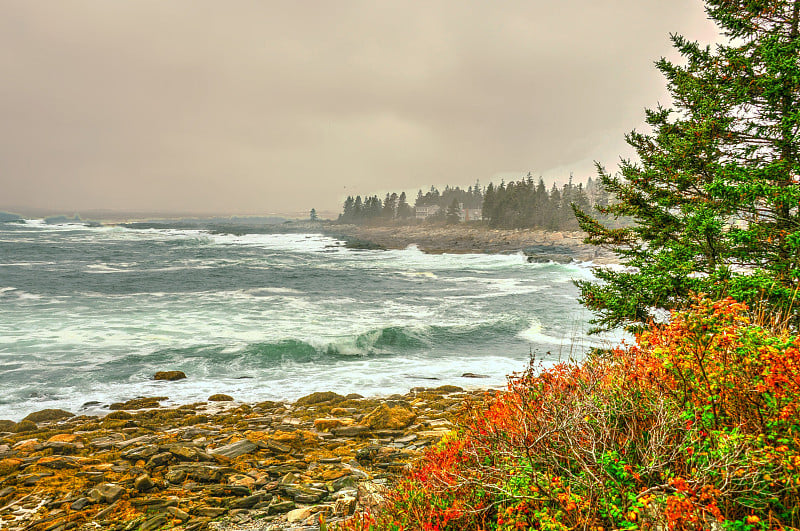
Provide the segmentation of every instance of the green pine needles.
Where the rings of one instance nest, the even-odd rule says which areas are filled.
[[[610,228],[578,207],[574,209],[582,229],[589,234],[585,242],[613,248],[626,266],[623,270],[608,268],[597,269],[598,282],[579,282],[582,302],[597,313],[596,331],[622,326],[635,330],[653,319],[655,308],[668,310],[684,307],[692,293],[705,293],[717,298],[732,296],[793,327],[800,325],[800,301],[796,301],[800,264],[800,42],[799,34],[800,0],[706,0],[706,11],[727,37],[726,44],[711,48],[673,34],[672,41],[684,60],[679,65],[662,58],[655,65],[665,76],[675,106],[645,111],[651,134],[632,131],[625,139],[637,152],[639,161],[622,160],[619,173],[611,176],[598,164],[601,183],[617,200],[597,210],[609,216],[633,218],[635,225],[625,228]]]

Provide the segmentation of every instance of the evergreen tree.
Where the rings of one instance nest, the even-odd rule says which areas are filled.
[[[343,211],[339,217],[339,221],[344,222],[352,222],[354,218],[354,200],[352,196],[348,196],[345,201],[343,205]]]
[[[631,217],[636,223],[630,228],[611,229],[582,210],[575,210],[582,228],[589,234],[586,242],[612,247],[628,268],[621,271],[600,268],[596,273],[601,282],[579,282],[582,302],[599,314],[595,322],[602,329],[623,324],[634,327],[653,318],[653,308],[674,309],[686,305],[690,292],[704,292],[716,297],[730,296],[784,316],[795,328],[800,321],[800,312],[794,300],[800,275],[800,188],[797,183],[800,169],[800,44],[798,37],[800,0],[764,0],[756,1],[706,0],[707,13],[722,29],[728,43],[712,49],[673,35],[673,43],[686,62],[680,66],[662,58],[656,65],[665,76],[675,104],[673,109],[659,107],[645,112],[651,134],[632,132],[625,138],[638,154],[638,162],[622,161],[620,173],[612,176],[598,166],[601,184],[617,201],[599,209],[602,214]]]
[[[461,208],[459,203],[455,197],[449,206],[448,206],[446,214],[446,220],[448,224],[458,224],[460,221]]]
[[[355,199],[353,206],[353,218],[357,220],[363,219],[364,213],[364,207],[361,196],[359,194]]]
[[[318,221],[318,216],[316,211],[315,208],[312,208],[310,212],[310,221],[314,222],[317,221]]]
[[[414,211],[407,202],[407,197],[405,192],[401,192],[400,196],[398,197],[397,208],[397,215],[399,219],[406,220],[414,217]]]

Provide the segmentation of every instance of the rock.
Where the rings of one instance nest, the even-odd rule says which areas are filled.
[[[187,378],[185,373],[181,371],[175,370],[170,371],[160,371],[155,373],[153,379],[156,380],[174,381]]]
[[[87,507],[91,503],[89,499],[85,497],[81,497],[76,500],[70,505],[70,509],[75,511],[79,511]]]
[[[481,374],[471,373],[467,372],[469,373],[464,373],[460,376],[466,378],[490,378],[490,376]]]
[[[242,440],[210,450],[209,453],[213,455],[220,456],[232,459],[255,451],[259,448],[258,445],[247,439],[242,439]]]
[[[303,508],[294,509],[286,513],[286,518],[287,522],[292,523],[302,522],[308,518],[312,515],[312,507],[301,507]]]
[[[14,421],[8,420],[0,420],[0,432],[13,432],[16,424]]]
[[[122,410],[114,411],[106,415],[105,419],[118,420],[129,420],[133,418],[133,415],[127,412]]]
[[[129,400],[123,403],[114,403],[109,406],[109,409],[114,410],[127,410],[148,409],[160,407],[160,402],[168,399],[168,397],[143,397]]]
[[[314,426],[316,430],[323,431],[327,431],[333,428],[341,426],[345,424],[342,420],[334,418],[319,418],[314,420]]]
[[[248,489],[253,489],[256,483],[256,479],[245,474],[235,474],[228,477],[227,480],[228,485],[235,487],[244,487]]]
[[[97,486],[89,492],[88,497],[90,500],[96,503],[103,501],[107,503],[113,503],[121,497],[125,491],[121,486],[113,484],[105,483]]]
[[[357,503],[357,499],[353,496],[342,496],[335,501],[334,508],[334,515],[348,517],[354,514],[356,507]]]
[[[295,508],[295,503],[292,501],[278,501],[280,502],[272,503],[267,507],[267,515],[281,514],[291,510]]]
[[[153,456],[158,453],[158,447],[155,445],[143,445],[145,446],[136,447],[132,448],[121,453],[121,457],[133,461],[137,461],[141,459],[147,459]]]
[[[462,388],[457,386],[451,385],[444,385],[436,388],[434,390],[441,393],[449,393],[462,392],[465,390]]]
[[[166,525],[168,518],[166,514],[162,513],[154,516],[146,520],[138,527],[138,531],[154,531]]]
[[[34,431],[39,428],[38,427],[35,422],[28,420],[24,420],[14,425],[14,432],[19,433],[24,433]]]
[[[355,437],[364,436],[372,430],[369,426],[359,425],[353,425],[351,426],[346,426],[332,429],[332,433],[338,437]]]
[[[102,520],[116,508],[118,502],[114,502],[106,508],[94,515],[93,519],[96,521]]]
[[[47,457],[43,457],[36,462],[37,466],[58,470],[69,469],[73,469],[78,467],[75,458],[63,456],[51,456]]]
[[[170,473],[174,470],[183,470],[189,478],[202,483],[217,483],[223,478],[223,472],[221,468],[216,466],[199,464],[181,464],[170,468]]]
[[[190,519],[190,515],[184,511],[176,507],[168,507],[166,510],[168,514],[184,522]]]
[[[315,503],[323,498],[327,496],[327,491],[301,485],[284,485],[282,488],[287,495],[293,498],[296,503]]]
[[[6,444],[0,444],[0,458],[3,458],[8,456],[13,453],[12,452],[10,446]]]
[[[326,402],[339,402],[345,400],[345,397],[336,393],[328,391],[329,392],[316,392],[305,396],[298,399],[295,403],[298,406],[306,406]]]
[[[415,420],[416,415],[413,411],[401,406],[389,406],[386,404],[382,404],[371,412],[362,420],[361,424],[368,426],[373,429],[381,429],[398,430],[408,427]]]
[[[67,454],[74,453],[78,450],[84,448],[83,442],[79,436],[72,434],[67,433],[63,434],[58,434],[45,441],[44,448],[53,450],[53,453],[62,454]]]
[[[277,453],[288,453],[291,451],[291,447],[287,445],[281,443],[270,439],[266,443],[267,448]]]
[[[149,475],[144,474],[137,477],[134,482],[134,487],[140,492],[145,492],[152,489],[155,485]]]
[[[197,449],[190,446],[180,445],[171,447],[169,451],[172,455],[183,461],[196,461],[199,457]]]
[[[199,516],[212,518],[216,518],[227,512],[227,508],[204,506],[194,508],[193,513]]]
[[[148,469],[157,467],[162,466],[166,464],[171,460],[172,456],[171,452],[164,452],[153,455],[145,465]]]
[[[170,483],[176,485],[183,483],[187,476],[187,473],[183,470],[171,470],[165,475],[165,479]]]
[[[351,393],[347,395],[344,397],[348,400],[357,400],[362,399],[365,397],[364,396],[357,393]]]
[[[188,426],[191,426],[203,423],[209,422],[209,417],[206,415],[191,415],[185,419],[184,424]]]
[[[226,401],[232,401],[234,400],[232,396],[224,394],[219,393],[217,394],[212,395],[207,399],[210,401],[215,401],[219,402]]]
[[[200,531],[208,528],[208,523],[210,522],[210,518],[206,517],[199,518],[192,518],[185,526],[185,531]]]
[[[36,423],[48,422],[60,420],[65,418],[69,418],[75,415],[65,410],[57,409],[46,409],[37,412],[31,413],[23,419],[23,422],[27,420]]]
[[[242,498],[234,501],[230,505],[230,509],[248,509],[263,501],[264,497],[264,493],[260,493]]]
[[[139,497],[131,500],[130,504],[135,507],[146,512],[165,511],[167,507],[177,506],[180,498],[174,497],[161,498],[153,497]]]

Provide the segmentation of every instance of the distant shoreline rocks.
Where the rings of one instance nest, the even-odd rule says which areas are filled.
[[[347,248],[364,250],[403,249],[415,244],[421,251],[431,254],[453,253],[457,254],[470,253],[498,254],[523,253],[531,263],[555,262],[562,263],[591,261],[597,264],[618,263],[617,257],[611,252],[583,242],[586,235],[579,231],[549,231],[526,229],[494,229],[478,224],[443,225],[439,226],[427,224],[411,225],[369,226],[328,223],[317,229],[331,237],[343,240]]]

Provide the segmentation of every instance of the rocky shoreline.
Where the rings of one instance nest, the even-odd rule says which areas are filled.
[[[521,229],[514,230],[494,229],[475,224],[444,225],[438,226],[429,224],[384,226],[371,226],[332,224],[318,224],[323,233],[342,240],[350,247],[368,249],[403,249],[413,244],[425,253],[514,253],[521,252],[527,255],[530,262],[549,262],[568,263],[572,261],[589,262],[600,264],[618,263],[618,258],[610,251],[583,243],[584,232],[556,232]]]
[[[320,530],[320,519],[329,524],[351,516],[355,511],[377,506],[390,482],[417,455],[452,429],[452,418],[465,401],[480,400],[485,391],[466,391],[453,385],[434,388],[416,388],[404,395],[368,399],[357,395],[342,396],[332,392],[314,393],[292,403],[268,402],[245,404],[224,395],[213,395],[209,401],[172,408],[158,407],[164,397],[142,398],[115,405],[106,417],[76,416],[59,409],[33,413],[20,422],[0,421],[0,529],[35,531],[97,530],[151,531],[156,529],[209,530]]]

